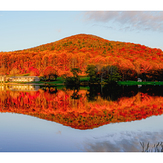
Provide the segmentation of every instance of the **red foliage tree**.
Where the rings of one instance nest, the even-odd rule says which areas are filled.
[[[39,70],[37,68],[31,67],[29,69],[31,77],[32,76],[39,76],[40,74]]]

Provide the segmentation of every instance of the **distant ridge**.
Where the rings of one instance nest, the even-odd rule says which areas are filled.
[[[57,41],[41,45],[27,49],[25,50],[31,50],[40,49],[40,47],[43,51],[43,48],[47,47],[51,48],[50,47],[60,44],[70,41],[74,41],[76,39],[80,40],[87,39],[96,39],[108,41],[109,40],[104,39],[101,37],[95,35],[89,34],[78,34],[70,36],[69,36],[61,39]]]

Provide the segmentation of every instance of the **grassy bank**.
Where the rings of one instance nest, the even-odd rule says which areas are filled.
[[[58,77],[56,81],[39,81],[25,82],[5,82],[5,84],[28,84],[43,85],[47,85],[56,86],[60,86],[64,85],[65,80],[63,78],[59,77]],[[89,81],[89,77],[82,77],[84,76],[80,77],[80,81],[81,83],[84,82],[88,82]]]
[[[29,82],[6,82],[6,84],[28,84],[43,85],[58,86],[63,86],[65,81],[62,77],[58,77],[56,81],[45,81]],[[135,85],[163,85],[163,81],[148,81],[144,82],[132,81],[118,81],[117,84],[120,85],[126,85],[130,86]],[[90,79],[89,77],[85,76],[81,76],[80,79],[81,86],[84,86],[86,84],[87,86]]]
[[[154,81],[148,81],[144,82],[130,81],[118,81],[117,83],[120,85],[163,85],[163,81],[156,81],[158,82]]]
[[[30,83],[41,84],[47,85],[45,84],[50,85],[58,85],[56,86],[60,85],[64,85],[65,80],[63,78],[59,77],[58,77],[56,81],[42,81],[36,82],[32,82]],[[80,81],[81,83],[86,81],[87,83],[89,81],[89,77],[80,77]]]

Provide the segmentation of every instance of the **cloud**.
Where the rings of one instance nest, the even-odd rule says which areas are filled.
[[[103,25],[93,24],[92,27],[103,27],[109,29],[115,29],[111,26],[107,26]]]
[[[132,30],[147,30],[160,31],[158,32],[163,31],[163,12],[161,11],[87,11],[89,12],[84,12],[84,19],[88,21],[92,21],[102,23],[110,23],[117,26],[117,24],[119,29],[125,28],[124,29],[130,28],[128,29]]]
[[[124,132],[116,133],[108,134],[108,135],[92,139],[93,140],[87,140],[87,142],[85,142],[84,150],[90,152],[131,152],[139,152],[143,151],[143,149],[141,143],[144,143],[144,147],[146,148],[148,143],[149,143],[149,149],[153,151],[154,149],[154,145],[158,144],[158,143],[162,142],[163,138],[163,131],[157,132],[150,132],[146,131],[146,132],[139,131],[135,132],[131,131],[122,131]]]

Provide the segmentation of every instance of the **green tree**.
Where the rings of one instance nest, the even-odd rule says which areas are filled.
[[[68,85],[79,85],[80,83],[80,79],[78,73],[79,73],[82,71],[78,68],[72,68],[71,71],[73,73],[73,77],[66,77],[65,80],[65,84]]]
[[[115,66],[108,66],[104,69],[108,72],[106,72],[104,83],[105,82],[108,84],[112,84],[119,80],[121,77],[119,73],[118,72],[118,68]]]
[[[91,84],[95,83],[99,83],[99,79],[100,80],[98,76],[97,75],[97,67],[94,65],[88,65],[85,72],[86,72],[86,75],[87,73],[90,78],[90,83],[93,83]]]

